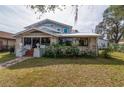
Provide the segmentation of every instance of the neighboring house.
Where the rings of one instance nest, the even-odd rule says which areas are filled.
[[[43,48],[52,44],[61,43],[69,43],[78,44],[78,48],[82,51],[92,51],[97,53],[98,52],[97,45],[97,37],[100,35],[93,33],[80,33],[76,30],[72,30],[72,26],[65,24],[54,21],[49,19],[45,19],[45,20],[38,22],[34,24],[30,25],[26,27],[25,26],[25,30],[20,32],[15,35],[16,39],[16,56],[30,55],[34,54],[34,50],[35,50],[37,46],[40,46],[40,48]]]
[[[118,44],[123,45],[124,45],[124,39],[121,39],[118,43]]]
[[[108,40],[100,38],[98,40],[98,48],[101,49],[108,48]]]
[[[16,40],[13,36],[14,34],[2,31],[0,31],[0,50],[7,50],[11,47],[14,47],[15,46],[15,42]]]
[[[124,34],[120,39],[118,43],[120,45],[124,45]]]

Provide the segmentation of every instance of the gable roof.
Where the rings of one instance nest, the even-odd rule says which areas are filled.
[[[60,25],[69,26],[67,27],[71,27],[73,26],[69,25],[59,22],[49,19],[45,19],[43,20],[38,22],[25,27],[23,28],[28,28],[36,26],[38,24],[44,23],[45,22],[49,22],[47,21],[52,22]]]
[[[54,33],[52,33],[52,31],[46,28],[30,28],[32,29],[27,29],[23,31],[16,33],[15,36],[17,36],[24,33],[32,30],[41,31],[41,32],[49,34],[53,36],[58,36]]]
[[[14,35],[14,34],[8,32],[0,31],[0,38],[8,39],[12,39],[15,40]]]

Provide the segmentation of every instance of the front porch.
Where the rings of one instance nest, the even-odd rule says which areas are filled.
[[[52,45],[53,44],[57,44],[67,46],[77,46],[80,50],[81,51],[97,51],[97,47],[95,43],[96,42],[92,43],[94,42],[92,41],[96,41],[95,38],[85,37],[72,38],[71,36],[71,38],[69,37],[70,38],[64,37],[66,38],[62,37],[57,38],[56,36],[56,42],[53,43],[51,38],[49,37],[23,37],[22,40],[23,38],[22,42],[23,40],[22,45],[22,49],[25,50],[23,54],[23,56],[31,56],[38,57],[42,56],[45,52],[45,48],[48,46]]]
[[[34,57],[36,56],[41,57],[44,52],[46,47],[54,44],[57,44],[69,46],[74,46],[76,45],[80,50],[81,51],[95,51],[97,54],[97,37],[95,36],[80,36],[76,35],[72,36],[61,36],[58,34],[59,35],[54,35],[50,34],[35,30],[30,30],[32,31],[29,31],[20,35],[17,37],[16,38],[16,54],[17,58],[19,56],[34,56]]]

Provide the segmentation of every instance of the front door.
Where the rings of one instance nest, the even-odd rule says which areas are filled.
[[[33,37],[33,42],[32,47],[34,48],[38,47],[35,45],[39,43],[40,45],[40,38],[36,38],[38,37],[34,38]]]

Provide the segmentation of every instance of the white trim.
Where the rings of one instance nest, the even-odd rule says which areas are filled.
[[[23,38],[26,37],[53,37],[51,36],[23,36]]]
[[[53,36],[58,36],[55,34],[51,33],[47,31],[43,31],[42,29],[34,28],[30,28],[32,29],[28,29],[23,31],[16,34],[15,36],[22,34],[31,30],[36,30],[40,31],[44,33],[46,33]]]

